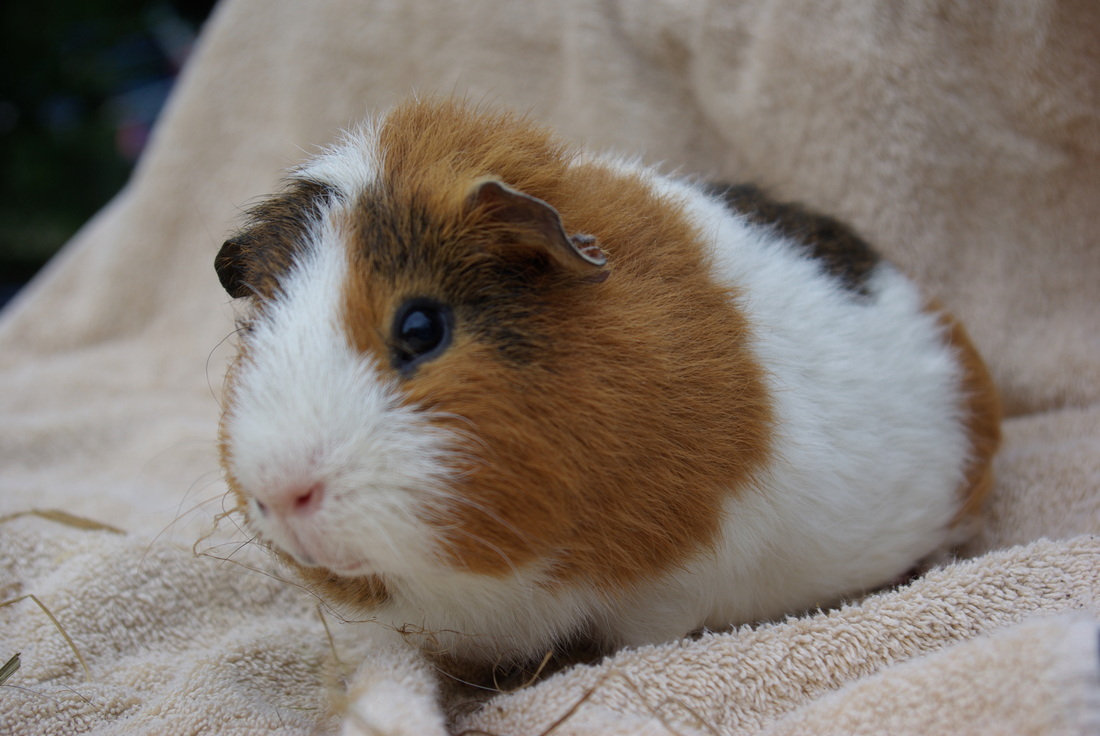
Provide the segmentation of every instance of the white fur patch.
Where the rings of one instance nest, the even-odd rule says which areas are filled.
[[[244,491],[263,504],[289,487],[324,482],[324,500],[315,514],[281,517],[252,510],[250,517],[262,535],[305,563],[315,562],[344,573],[363,572],[410,574],[432,568],[435,543],[424,518],[447,488],[446,458],[452,440],[422,413],[403,405],[400,388],[351,345],[342,323],[341,303],[347,270],[345,240],[330,218],[318,225],[295,267],[282,279],[282,292],[252,324],[246,343],[246,355],[235,377],[232,407],[227,419],[231,472]]]
[[[292,172],[294,178],[320,182],[334,186],[347,200],[366,190],[376,183],[382,167],[381,154],[378,149],[378,129],[376,121],[368,120],[353,131],[346,132],[337,143],[325,149]]]
[[[969,444],[962,421],[961,369],[936,315],[927,312],[917,287],[886,262],[878,266],[869,282],[870,301],[851,294],[801,248],[730,213],[726,206],[678,183],[655,178],[652,186],[684,200],[697,226],[713,243],[716,274],[739,289],[738,305],[752,324],[752,350],[766,369],[777,429],[771,464],[752,489],[730,498],[724,509],[723,535],[718,547],[667,578],[633,590],[607,634],[610,643],[639,643],[673,639],[699,627],[719,628],[833,604],[840,596],[856,594],[891,581],[950,542],[950,523],[958,508]]]

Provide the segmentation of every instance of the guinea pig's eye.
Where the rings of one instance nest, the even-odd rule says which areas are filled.
[[[443,352],[449,345],[453,328],[453,312],[449,306],[431,300],[418,298],[406,301],[396,312],[392,331],[394,367],[406,372],[421,362],[432,358]]]

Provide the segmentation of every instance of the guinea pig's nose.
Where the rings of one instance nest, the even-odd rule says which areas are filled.
[[[318,481],[311,483],[293,483],[281,488],[272,488],[265,494],[263,499],[256,498],[257,505],[260,513],[265,515],[272,513],[281,516],[302,516],[314,513],[320,506],[325,492],[323,482]]]

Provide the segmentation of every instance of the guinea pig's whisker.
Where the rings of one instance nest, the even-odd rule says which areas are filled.
[[[256,540],[256,537],[253,537],[239,544],[227,557],[222,560],[224,562],[235,562],[232,559],[238,552]]]
[[[195,504],[185,511],[178,510],[174,519],[157,533],[147,546],[139,562],[139,568],[143,563],[145,558],[160,538],[179,522],[191,514],[213,502],[220,500],[225,496],[225,492],[208,498]]]
[[[229,340],[234,336],[240,334],[244,328],[238,324],[237,328],[230,332],[209,351],[206,361],[204,370],[209,392],[222,411],[226,408],[221,398],[225,393],[230,374],[228,372],[223,376],[221,397],[214,389],[210,376],[211,362],[215,353]],[[239,359],[239,355],[234,357],[233,361],[234,363]]]
[[[199,556],[209,557],[223,563],[229,563],[243,569],[269,578],[282,584],[296,588],[308,594],[323,604],[325,600],[314,590],[305,584],[286,578],[271,571],[232,559],[233,555],[253,540],[249,540],[240,545],[228,556],[223,557],[212,553],[208,549],[197,552]]]

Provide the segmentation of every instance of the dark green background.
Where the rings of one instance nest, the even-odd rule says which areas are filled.
[[[0,305],[124,184],[176,75],[214,0],[64,0],[56,1],[15,0],[0,8],[0,143]]]

